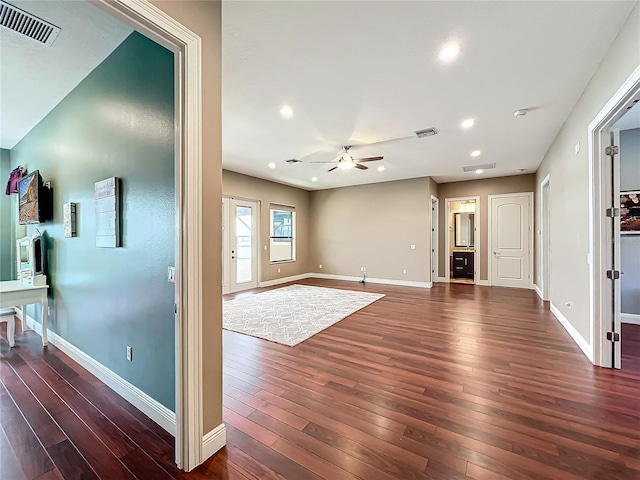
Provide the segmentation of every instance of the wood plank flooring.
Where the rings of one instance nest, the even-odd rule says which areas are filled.
[[[173,438],[52,345],[44,350],[36,333],[17,329],[15,349],[0,339],[0,479],[5,480],[79,478],[280,479],[383,479],[640,479],[640,326],[623,326],[623,371],[594,368],[532,291],[446,284],[427,289],[310,279],[297,283],[386,293],[385,297],[293,348],[231,332],[224,331],[224,412],[228,446],[189,475],[173,466]]]

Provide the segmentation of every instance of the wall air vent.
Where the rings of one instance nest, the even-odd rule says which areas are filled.
[[[285,162],[290,164],[301,163],[302,161],[298,159],[292,158],[293,159],[285,160]]]
[[[2,0],[0,0],[0,26],[49,46],[53,43],[60,31],[60,28],[42,20]]]
[[[487,170],[495,168],[496,164],[492,163],[492,164],[475,165],[469,166],[464,166],[463,169],[464,172],[475,172],[478,170]]]
[[[416,134],[418,138],[422,138],[435,135],[438,133],[435,127],[431,127],[421,130],[415,131],[415,135]]]

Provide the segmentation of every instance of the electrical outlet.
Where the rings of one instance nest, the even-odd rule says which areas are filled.
[[[280,267],[279,269],[278,267],[277,272],[280,273],[281,271]]]
[[[411,244],[410,247],[410,249],[414,250],[416,249],[416,245],[415,244]]]
[[[132,360],[132,348],[131,346],[127,346],[126,349],[126,356],[127,360],[131,362]]]
[[[321,263],[320,265],[319,263],[319,269],[322,269],[323,268]]]
[[[264,251],[267,251],[267,245],[264,245]]]
[[[407,274],[407,270],[405,269],[403,269],[403,274],[407,275],[405,274]]]

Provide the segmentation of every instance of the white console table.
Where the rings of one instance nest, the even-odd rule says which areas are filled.
[[[15,280],[13,281],[0,281],[0,308],[11,307],[22,307],[22,322],[23,330],[25,330],[27,318],[26,309],[26,305],[38,303],[42,305],[41,324],[42,322],[42,342],[44,347],[48,344],[47,333],[48,300],[47,295],[48,285],[35,286],[26,284],[20,281]],[[14,346],[14,329],[13,320],[10,320],[8,327],[8,338],[10,346]]]

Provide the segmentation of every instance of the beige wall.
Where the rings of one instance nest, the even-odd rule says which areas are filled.
[[[589,301],[590,296],[588,255],[589,251],[589,168],[588,127],[590,123],[640,63],[640,4],[636,4],[626,23],[611,46],[607,54],[549,149],[537,173],[536,183],[538,187],[546,175],[550,173],[551,243],[550,272],[550,300],[576,329],[588,344],[590,337],[590,324]],[[574,145],[580,141],[580,153],[574,155]],[[540,262],[539,245],[536,249],[536,265]],[[540,218],[540,205],[536,209],[536,216]],[[565,302],[571,302],[572,308],[566,307]],[[536,276],[536,284],[540,281]]]
[[[257,200],[261,202],[260,234],[261,238],[260,248],[262,273],[261,282],[310,272],[309,255],[309,226],[311,221],[310,202],[310,192],[305,190],[229,171],[223,170],[222,194],[226,196],[233,196],[245,199]],[[270,232],[269,207],[270,203],[277,203],[294,206],[296,210],[296,261],[283,263],[271,264],[269,254],[269,240]],[[268,250],[263,250],[266,245]],[[276,271],[280,269],[280,274]]]
[[[222,191],[221,184],[222,157],[221,148],[221,3],[217,1],[167,1],[151,0],[156,6],[202,38],[202,93],[203,97],[202,122],[203,135],[202,140],[203,167],[202,174],[203,193],[202,228],[202,243],[209,248],[203,248],[202,266],[204,295],[202,299],[203,325],[202,335],[203,367],[203,434],[208,432],[222,423],[222,336],[221,251],[222,247],[220,234],[221,216],[220,200]]]
[[[430,213],[430,177],[332,189],[311,192],[311,201],[313,222],[311,235],[312,271],[322,273],[353,276],[361,276],[360,266],[366,266],[368,277],[423,282],[430,282],[430,237],[429,233]],[[411,244],[417,245],[415,250],[410,249]],[[402,273],[405,268],[408,274]]]
[[[488,195],[527,192],[535,192],[535,174],[513,176],[439,184],[438,188],[439,196],[439,246],[440,244],[438,276],[444,277],[445,273],[445,251],[444,245],[447,239],[448,226],[446,216],[446,199],[473,196],[480,196],[480,252],[475,252],[480,254],[480,280],[488,280],[488,257],[487,253],[488,229]]]

